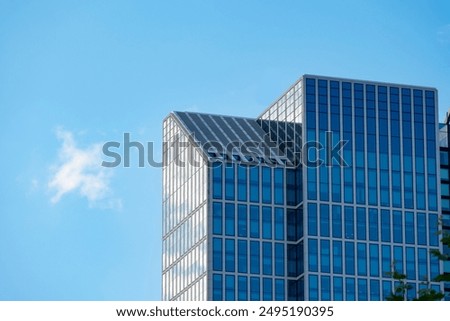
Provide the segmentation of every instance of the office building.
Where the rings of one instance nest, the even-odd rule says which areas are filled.
[[[412,299],[422,287],[430,287],[443,292],[444,285],[430,281],[443,270],[444,264],[429,253],[433,249],[443,250],[438,234],[441,205],[449,199],[441,195],[440,190],[445,182],[441,176],[439,152],[439,133],[437,91],[433,88],[305,75],[257,118],[248,118],[173,111],[164,121],[163,216],[163,300],[382,300],[393,290],[394,282],[389,273],[394,270],[404,273],[411,288],[406,295]]]

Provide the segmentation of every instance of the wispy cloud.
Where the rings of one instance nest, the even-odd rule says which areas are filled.
[[[59,128],[56,132],[57,137],[62,143],[59,152],[57,164],[52,167],[52,175],[48,183],[49,188],[53,194],[50,201],[55,204],[59,202],[64,195],[70,193],[77,193],[88,200],[90,206],[105,208],[121,209],[122,205],[121,199],[112,198],[112,192],[109,186],[111,176],[111,172],[101,166],[102,148],[101,144],[93,144],[84,149],[78,148],[73,134],[69,131]]]

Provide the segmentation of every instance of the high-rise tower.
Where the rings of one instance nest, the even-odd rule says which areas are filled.
[[[395,270],[405,274],[411,287],[407,295],[412,299],[420,288],[427,286],[442,290],[439,283],[429,282],[442,270],[440,261],[430,254],[431,249],[443,249],[439,239],[439,214],[441,210],[437,108],[437,91],[432,88],[305,75],[256,119],[195,113],[173,112],[164,120],[163,219],[163,300],[381,300],[393,289],[393,281],[389,273]]]

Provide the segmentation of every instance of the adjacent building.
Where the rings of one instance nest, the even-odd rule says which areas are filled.
[[[443,292],[445,286],[430,281],[449,267],[430,254],[431,249],[443,250],[438,231],[447,224],[450,209],[448,149],[443,143],[447,127],[438,123],[437,92],[435,88],[305,75],[257,118],[247,118],[186,112],[173,112],[164,120],[163,129],[164,150],[163,187],[163,300],[381,300],[393,290],[394,282],[389,273],[395,270],[405,274],[411,287],[407,295],[412,299],[422,287],[430,287]],[[440,226],[441,203],[444,215]]]

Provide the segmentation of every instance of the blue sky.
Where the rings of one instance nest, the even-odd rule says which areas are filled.
[[[101,168],[101,145],[108,140],[122,142],[124,132],[129,132],[132,140],[161,144],[162,120],[172,110],[208,112],[252,117],[257,115],[304,73],[430,86],[439,89],[440,120],[450,106],[450,5],[447,1],[239,1],[17,1],[0,0],[0,169],[0,300],[160,300],[161,214],[161,170],[157,168],[137,168],[137,154],[132,155],[132,167]],[[155,158],[160,160],[159,146]]]

